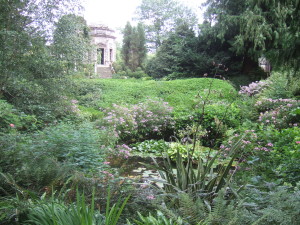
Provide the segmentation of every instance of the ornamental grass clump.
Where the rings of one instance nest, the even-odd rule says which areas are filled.
[[[152,136],[158,136],[168,129],[173,127],[174,123],[172,115],[173,108],[169,106],[168,102],[165,102],[160,99],[149,99],[144,102],[129,106],[129,105],[122,106],[120,105],[114,104],[111,110],[105,112],[106,116],[104,119],[104,125],[111,127],[115,130],[117,135],[119,136],[121,140],[129,142],[131,141],[142,140]]]

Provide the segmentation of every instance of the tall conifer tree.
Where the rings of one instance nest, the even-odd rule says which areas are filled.
[[[123,42],[122,49],[121,54],[122,52],[122,57],[126,66],[129,64],[130,56],[131,45],[132,33],[132,27],[130,23],[131,22],[127,22],[127,23],[124,30],[123,35]]]
[[[147,54],[146,40],[144,27],[143,26],[140,22],[137,27],[137,35],[139,40],[138,47],[138,52],[139,58],[138,56],[139,61],[138,63],[139,67],[142,67],[143,64]]]
[[[127,66],[130,70],[135,71],[138,67],[142,67],[142,65],[145,59],[147,51],[146,45],[146,41],[144,29],[142,24],[138,24],[138,26],[133,28],[129,22],[125,25],[124,33],[122,51],[122,55],[125,66]]]

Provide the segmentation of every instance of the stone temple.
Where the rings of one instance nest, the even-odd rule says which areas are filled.
[[[116,40],[115,31],[109,28],[108,26],[100,24],[91,24],[93,25],[89,25],[90,29],[90,34],[94,48],[91,54],[91,58],[94,63],[94,72],[101,78],[111,78],[114,71],[112,65],[112,63],[116,61]]]

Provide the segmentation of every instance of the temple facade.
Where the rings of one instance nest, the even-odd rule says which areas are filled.
[[[113,70],[112,65],[112,63],[116,61],[116,40],[115,31],[104,25],[97,24],[89,25],[90,29],[90,34],[94,48],[90,56],[91,57],[91,61],[94,62],[95,72],[101,76],[103,75],[104,71]],[[104,78],[108,78],[110,77],[106,77]]]

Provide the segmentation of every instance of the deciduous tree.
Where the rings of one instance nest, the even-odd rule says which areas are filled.
[[[138,20],[144,24],[146,33],[147,42],[150,48],[156,50],[168,36],[170,32],[175,30],[175,27],[181,24],[187,24],[191,27],[195,26],[197,22],[197,18],[194,12],[189,8],[181,4],[176,0],[142,0],[141,4],[137,10],[137,14]]]
[[[64,74],[60,63],[50,50],[49,44],[51,40],[50,36],[53,22],[69,8],[61,5],[66,5],[71,2],[76,3],[72,0],[67,1],[49,0],[0,0],[0,94],[7,100],[25,112],[34,113],[41,117],[57,116],[65,113],[56,107],[66,101],[62,97],[66,89],[64,86],[66,79],[66,74]]]
[[[87,59],[88,53],[91,48],[91,41],[89,35],[89,29],[83,17],[72,14],[68,14],[61,17],[57,23],[56,22],[56,27],[54,31],[53,44],[54,49],[54,53],[59,60],[66,62],[68,69],[78,69],[83,63],[87,63]]]

